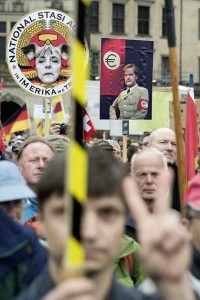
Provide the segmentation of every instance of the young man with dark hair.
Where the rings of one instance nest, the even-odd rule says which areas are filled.
[[[119,253],[122,235],[124,230],[125,214],[128,205],[138,224],[146,269],[154,280],[162,299],[194,300],[193,293],[185,278],[184,273],[188,266],[189,256],[189,238],[180,223],[178,217],[165,209],[166,203],[162,200],[162,207],[157,206],[157,215],[149,215],[139,196],[136,187],[120,162],[111,154],[96,148],[90,148],[88,152],[89,167],[88,172],[88,196],[83,208],[80,233],[85,252],[85,277],[67,279],[60,284],[61,272],[65,241],[67,234],[67,224],[64,199],[65,165],[65,155],[58,156],[51,162],[41,178],[37,189],[40,206],[42,226],[49,245],[49,261],[46,269],[27,291],[17,298],[21,300],[29,299],[34,300],[42,299],[49,300],[65,300],[69,299],[86,300],[119,300],[123,299],[130,300],[150,300],[161,299],[155,295],[146,296],[137,290],[123,286],[113,278],[113,265]],[[155,230],[157,234],[149,234],[151,230]],[[177,266],[175,264],[177,260],[179,262]]]

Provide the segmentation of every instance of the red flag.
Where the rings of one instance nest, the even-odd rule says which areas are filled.
[[[186,167],[186,175],[187,181],[188,183],[195,174],[198,166],[198,139],[197,114],[197,110],[196,105],[194,99],[194,89],[190,88],[187,99],[186,121],[185,142],[185,147]]]
[[[83,120],[84,136],[84,140],[86,143],[90,143],[90,139],[93,134],[94,134],[95,130],[94,126],[86,110],[87,109],[83,109]]]
[[[5,144],[4,146],[3,138],[3,134],[1,128],[0,131],[0,150],[4,153],[6,153]]]

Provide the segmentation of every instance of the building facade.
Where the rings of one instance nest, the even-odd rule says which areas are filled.
[[[101,38],[105,37],[146,40],[154,41],[154,46],[153,79],[155,85],[166,86],[171,85],[170,81],[169,60],[169,52],[167,40],[165,4],[165,0],[93,0],[89,8],[88,37],[90,49],[90,60],[91,66],[90,75],[90,79],[95,80],[99,80],[100,72],[100,56]],[[42,0],[38,1],[32,0],[0,0],[0,78],[4,78],[3,102],[15,102],[20,104],[24,99],[29,100],[31,113],[33,110],[33,105],[41,102],[41,98],[26,94],[18,87],[10,75],[6,63],[6,46],[10,31],[14,25],[22,16],[31,11],[46,8],[53,8],[62,10],[74,18],[76,0]],[[194,82],[198,84],[200,81],[200,0],[174,0],[175,27],[176,29],[176,46],[177,60],[179,68],[179,81],[184,84],[188,82],[190,73],[194,74]],[[69,93],[63,96],[65,100],[69,98]],[[65,103],[69,103],[68,99]]]
[[[159,85],[170,85],[169,64],[169,52],[167,40],[165,2],[164,0],[96,0],[92,2],[91,8],[90,27],[91,33],[90,37],[91,57],[92,62],[91,75],[93,79],[99,72],[99,64],[97,61],[100,51],[100,43],[101,37],[124,38],[130,39],[149,40],[154,41],[154,56],[153,79]],[[200,80],[200,0],[173,0],[174,7],[176,36],[176,46],[177,60],[179,67],[179,83],[188,82],[190,73],[194,74],[194,79],[197,84]]]

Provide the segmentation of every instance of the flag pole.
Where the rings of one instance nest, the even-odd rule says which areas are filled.
[[[76,36],[72,44],[72,77],[73,75],[72,91],[73,121],[74,119],[72,138],[66,156],[67,165],[66,167],[65,190],[65,197],[67,224],[69,235],[66,239],[65,254],[64,252],[63,263],[61,273],[61,280],[64,278],[74,277],[83,275],[84,271],[84,250],[81,241],[80,231],[82,206],[84,205],[87,197],[87,180],[88,160],[87,153],[83,144],[83,110],[86,105],[86,82],[88,75],[88,69],[85,62],[86,58],[85,45],[85,22],[86,6],[90,4],[90,0],[79,0],[74,1],[77,8],[76,24],[77,28],[76,32]]]
[[[127,159],[127,141],[129,133],[129,121],[127,120],[122,120],[122,128],[123,144],[123,162],[126,163]]]
[[[176,49],[175,25],[174,11],[173,4],[173,0],[165,0],[166,13],[167,21],[167,32],[168,42],[170,61],[170,70],[172,83],[173,99],[173,107],[175,123],[175,130],[177,143],[178,173],[179,190],[180,194],[180,200],[181,212],[184,213],[184,205],[183,200],[186,188],[186,175],[185,166],[184,149],[182,131],[181,119],[180,110],[180,105],[178,85],[178,69]]]
[[[43,98],[43,112],[45,115],[45,136],[46,138],[49,134],[49,122],[51,110],[51,98]]]

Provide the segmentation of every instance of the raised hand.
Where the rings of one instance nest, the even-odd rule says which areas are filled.
[[[94,284],[91,280],[84,278],[73,278],[75,279],[71,279],[64,281],[58,285],[50,292],[42,299],[44,300],[77,300],[95,300],[95,291]]]
[[[141,245],[143,261],[145,269],[153,279],[160,280],[177,281],[183,277],[189,266],[191,256],[190,241],[190,236],[186,230],[180,222],[180,216],[169,208],[170,196],[169,198],[170,193],[169,186],[171,185],[170,180],[170,175],[167,171],[162,176],[157,197],[154,204],[154,214],[149,213],[143,201],[140,196],[135,182],[130,178],[126,178],[123,183],[126,200],[131,213],[137,225],[138,231],[138,235]]]
[[[57,122],[52,122],[49,129],[50,134],[53,135],[60,134],[60,128],[61,130],[60,125],[61,124],[55,123]]]

